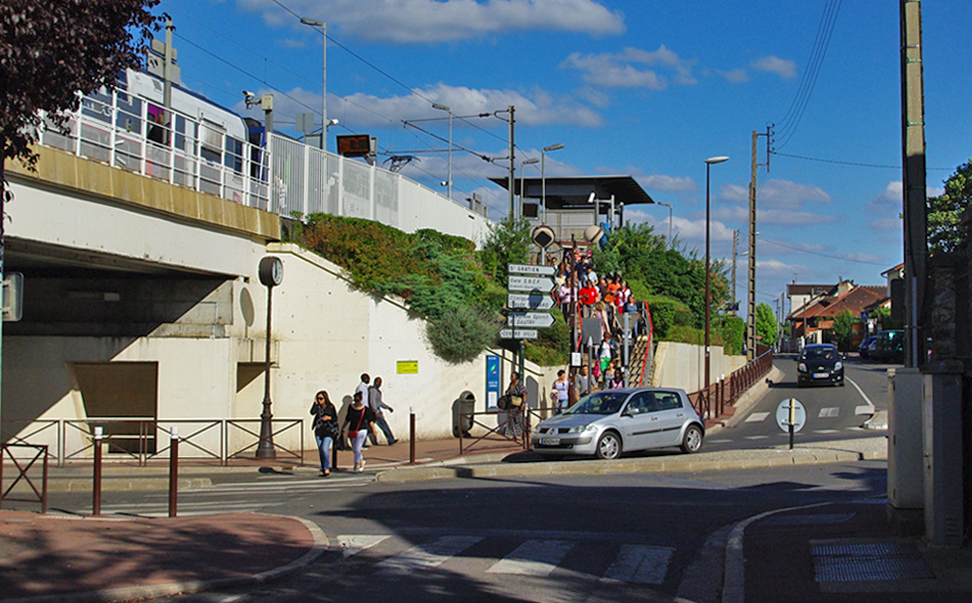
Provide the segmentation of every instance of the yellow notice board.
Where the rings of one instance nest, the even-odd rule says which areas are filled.
[[[418,360],[411,360],[409,361],[397,361],[397,374],[418,374]]]

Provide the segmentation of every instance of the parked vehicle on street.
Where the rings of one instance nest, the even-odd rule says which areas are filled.
[[[874,348],[875,343],[877,339],[877,335],[872,335],[864,338],[860,345],[858,349],[860,357],[863,359],[869,359]]]
[[[904,353],[904,330],[883,330],[878,332],[877,339],[872,350],[870,355],[873,360],[881,362],[895,363],[899,363],[903,361]]]
[[[608,390],[597,392],[583,398],[565,413],[541,422],[530,436],[533,450],[542,455],[556,456],[575,455],[592,455],[604,459],[615,459],[623,452],[678,446],[685,453],[696,453],[702,446],[705,430],[703,421],[692,407],[684,390],[672,388],[637,388]]]
[[[815,384],[844,385],[844,377],[843,358],[834,344],[814,344],[805,346],[798,359],[798,387]]]

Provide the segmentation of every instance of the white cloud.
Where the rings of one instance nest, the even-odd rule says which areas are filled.
[[[773,73],[785,79],[790,79],[796,76],[796,65],[794,61],[786,60],[773,56],[767,56],[751,62],[752,67],[760,71]]]
[[[805,226],[835,223],[839,219],[835,216],[801,211],[795,211],[787,209],[760,209],[757,205],[757,224],[775,224],[791,226]]]
[[[828,203],[832,200],[830,196],[818,186],[801,184],[785,180],[771,179],[757,189],[757,203],[759,207],[766,207],[784,209],[797,209],[809,204]],[[736,185],[727,185],[720,188],[720,195],[725,200],[748,204],[749,192],[747,187]]]
[[[491,114],[512,105],[516,107],[516,122],[526,126],[535,126],[556,124],[586,127],[593,127],[602,124],[602,118],[599,113],[569,97],[556,97],[538,88],[528,93],[510,90],[476,89],[439,84],[420,91],[422,97],[414,95],[383,97],[359,93],[341,97],[329,97],[328,102],[329,117],[337,117],[354,128],[400,126],[402,120],[442,117],[445,113],[431,108],[432,101],[451,107],[455,115]],[[493,118],[474,121],[479,127],[499,127],[504,123]],[[460,119],[453,122],[456,129],[467,127]]]
[[[689,192],[695,190],[696,186],[693,180],[687,177],[676,177],[664,175],[649,175],[647,176],[641,176],[636,178],[643,188],[650,190],[673,192]]]
[[[670,84],[683,85],[691,85],[698,82],[691,73],[696,61],[683,59],[662,45],[655,51],[648,51],[629,47],[616,54],[609,53],[584,55],[578,52],[570,55],[561,63],[560,68],[580,70],[584,82],[588,85],[609,88],[647,88],[653,90],[665,90]],[[660,69],[640,69],[639,65],[646,65]],[[667,74],[661,74],[658,70],[664,70]]]
[[[583,33],[595,36],[622,34],[625,30],[623,13],[609,9],[596,0],[331,0],[290,0],[287,4],[295,13],[326,21],[329,28],[335,28],[343,34],[351,34],[366,40],[400,44],[433,43],[503,35],[525,31],[563,31]],[[294,20],[270,0],[237,0],[245,10],[262,13],[265,22],[275,26]]]
[[[870,224],[871,229],[875,231],[886,232],[891,232],[896,231],[901,233],[903,228],[902,220],[896,217],[892,218],[883,218],[871,221]]]
[[[717,70],[718,73],[731,83],[743,83],[749,81],[749,77],[746,71],[740,68],[729,71],[725,71]]]

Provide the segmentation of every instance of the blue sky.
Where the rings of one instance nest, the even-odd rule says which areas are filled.
[[[880,272],[902,261],[899,2],[823,0],[782,3],[777,1],[491,0],[162,0],[158,10],[172,16],[184,84],[213,100],[244,113],[241,91],[274,92],[276,129],[289,130],[297,112],[321,111],[322,32],[301,24],[295,14],[327,22],[327,114],[341,123],[329,130],[328,148],[334,151],[334,135],[365,132],[377,137],[382,154],[413,154],[420,158],[401,172],[438,190],[447,176],[446,144],[401,122],[447,116],[430,104],[449,105],[457,116],[490,113],[515,105],[517,159],[540,157],[540,148],[561,142],[566,148],[547,154],[546,175],[631,174],[654,199],[674,205],[674,230],[684,246],[704,252],[705,158],[727,154],[731,161],[712,167],[712,255],[731,259],[732,231],[738,229],[745,250],[752,132],[776,124],[769,172],[759,168],[757,270],[757,302],[774,303],[789,282],[835,283],[840,276],[862,284],[883,284]],[[941,182],[972,155],[972,121],[969,110],[972,3],[923,3],[924,60],[928,185],[932,195],[941,191]],[[507,211],[507,193],[486,179],[507,174],[504,165],[487,163],[477,155],[506,156],[506,121],[491,117],[454,121],[453,142],[476,153],[453,150],[454,199],[460,200],[480,192],[497,220]],[[626,210],[626,219],[652,223],[662,235],[668,233],[668,208],[655,205]],[[813,54],[824,15],[832,25],[825,55]],[[737,298],[745,302],[747,257],[738,258]],[[448,119],[418,124],[444,138],[448,136]],[[766,137],[759,137],[759,162],[766,161]],[[538,166],[527,166],[527,176],[539,176]],[[790,110],[800,100],[806,100],[803,111]]]

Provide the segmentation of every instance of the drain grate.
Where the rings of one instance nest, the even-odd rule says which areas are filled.
[[[884,541],[866,541],[836,540],[818,544],[811,543],[815,577],[816,582],[853,582],[921,579],[934,579],[935,575],[929,569],[914,543],[888,540]]]
[[[772,517],[764,521],[762,525],[769,526],[791,526],[814,525],[829,525],[845,523],[854,517],[855,513],[848,513],[844,514],[815,514],[793,515],[780,515]]]

